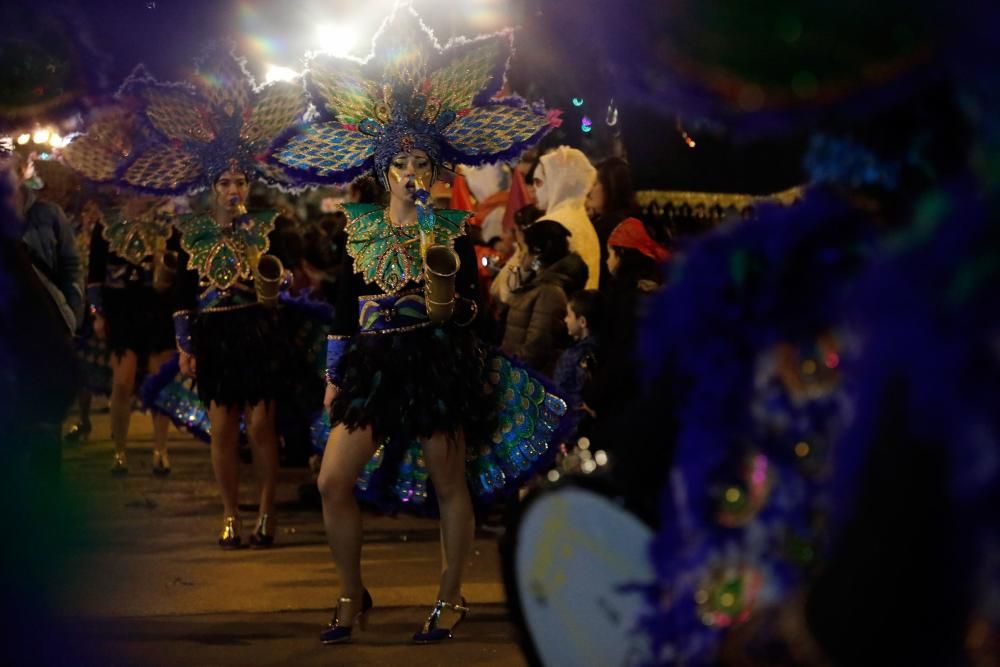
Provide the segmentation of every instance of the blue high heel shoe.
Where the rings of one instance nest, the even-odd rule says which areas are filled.
[[[341,606],[353,602],[350,598],[339,598],[335,615],[328,627],[320,636],[321,642],[326,645],[345,643],[351,639],[354,625],[358,626],[362,630],[366,630],[368,615],[373,606],[373,601],[366,588],[363,593],[362,608],[355,616],[351,625],[341,625]]]
[[[427,620],[420,631],[414,634],[413,641],[418,644],[428,644],[437,643],[453,637],[452,632],[465,618],[470,611],[463,596],[460,604],[451,604],[438,599],[435,604]],[[446,611],[458,616],[446,627],[442,625],[441,620],[442,612]]]

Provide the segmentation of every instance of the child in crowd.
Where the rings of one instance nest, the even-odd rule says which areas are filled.
[[[575,293],[569,301],[565,321],[569,334],[576,343],[562,354],[555,369],[554,380],[561,391],[577,421],[576,436],[589,435],[596,414],[586,403],[599,356],[599,340],[596,334],[603,325],[603,296],[596,290],[582,290]]]

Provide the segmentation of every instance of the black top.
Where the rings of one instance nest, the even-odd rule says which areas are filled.
[[[359,331],[358,313],[359,297],[364,296],[383,294],[384,290],[374,283],[368,282],[354,270],[354,259],[347,255],[340,285],[338,287],[334,321],[331,334],[351,337]],[[460,258],[460,264],[456,279],[456,291],[459,296],[479,304],[477,257],[470,239],[466,236],[460,236],[454,240],[454,249]],[[401,292],[422,286],[418,283],[411,281],[402,288]]]

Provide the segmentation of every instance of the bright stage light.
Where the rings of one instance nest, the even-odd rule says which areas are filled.
[[[18,136],[17,141],[18,145],[26,145],[31,139],[30,133],[24,133]]]
[[[356,30],[349,26],[341,24],[322,24],[317,27],[317,35],[319,43],[319,51],[337,56],[343,56],[348,55],[357,43],[359,38]]]
[[[49,144],[54,148],[59,148],[65,145],[63,138],[59,134],[53,133],[49,138]]]
[[[40,129],[35,131],[32,138],[35,144],[43,144],[48,142],[50,135],[50,131],[47,129]]]
[[[272,64],[267,65],[265,77],[268,83],[275,81],[289,81],[295,79],[298,75],[298,73],[289,68]]]

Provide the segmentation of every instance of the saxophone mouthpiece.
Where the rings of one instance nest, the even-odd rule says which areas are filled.
[[[237,215],[241,216],[246,214],[247,210],[245,206],[240,201],[239,197],[233,195],[229,201],[230,209]]]

